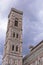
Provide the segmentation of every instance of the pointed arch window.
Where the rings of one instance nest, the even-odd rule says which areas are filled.
[[[18,51],[18,44],[16,47],[16,51]]]
[[[16,17],[15,22],[15,26],[18,26],[18,19]]]
[[[12,51],[14,51],[14,45],[12,45]]]
[[[13,37],[15,37],[15,32],[13,32]]]
[[[18,38],[18,32],[16,35],[16,38]]]

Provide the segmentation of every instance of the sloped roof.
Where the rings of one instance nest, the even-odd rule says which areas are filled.
[[[34,47],[33,48],[31,51],[31,52],[35,49],[41,44],[43,43],[43,40]],[[31,54],[31,53],[27,54],[23,59],[23,61],[28,58]]]

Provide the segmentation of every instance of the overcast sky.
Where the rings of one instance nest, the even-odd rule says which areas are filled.
[[[37,44],[42,40],[43,40],[43,0],[0,0],[0,65],[1,65],[2,61],[3,51],[5,40],[6,33],[8,20],[8,15],[12,7],[13,7],[19,10],[23,11],[23,55],[27,54],[29,51],[28,47],[29,49],[29,45],[31,45],[31,44],[35,46]]]

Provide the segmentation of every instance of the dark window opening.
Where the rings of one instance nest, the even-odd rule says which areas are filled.
[[[14,51],[14,45],[12,45],[12,51]]]
[[[10,20],[9,18],[9,22],[10,24]]]
[[[18,44],[16,47],[16,51],[18,51]]]
[[[15,26],[18,26],[18,22],[19,21],[15,20]]]
[[[15,31],[13,34],[13,37],[15,37]]]
[[[17,33],[16,38],[18,38],[18,34]]]

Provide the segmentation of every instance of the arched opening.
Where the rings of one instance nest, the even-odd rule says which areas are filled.
[[[12,51],[14,51],[14,45],[12,45]]]
[[[16,51],[18,51],[18,44],[16,47]]]
[[[18,26],[18,20],[15,20],[15,26]]]

